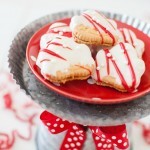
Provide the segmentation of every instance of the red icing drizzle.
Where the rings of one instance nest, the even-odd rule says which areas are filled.
[[[61,28],[60,30],[58,29],[58,31],[53,30],[56,29],[62,27],[70,27],[66,24],[63,25],[62,25],[54,27],[48,29],[47,33],[54,33],[59,34],[59,32],[62,32],[63,33],[62,36],[71,37],[72,37],[72,32],[70,31],[71,32],[68,31],[64,32],[64,30],[63,32]]]
[[[123,29],[120,30],[123,36],[124,42],[127,43],[129,42],[126,40],[126,37]]]
[[[121,32],[125,43],[129,43],[132,44],[133,48],[134,46],[135,48],[132,36],[129,30],[127,30],[129,35],[130,41],[127,40],[126,37],[124,30],[125,29],[120,29]]]
[[[105,49],[106,59],[106,61],[107,63],[110,59],[112,62],[112,63],[114,66],[119,76],[122,83],[122,84],[127,91],[131,91],[130,90],[129,86],[128,86],[126,81],[125,81],[124,77],[116,63],[112,58],[112,56],[108,57],[107,54],[109,54],[109,50],[107,49]],[[108,67],[108,65],[106,66]],[[108,68],[106,69],[108,70]]]
[[[108,20],[108,22],[113,28],[114,29],[116,30],[112,23],[110,22],[107,17],[98,11],[96,9],[96,12],[104,18],[106,19],[107,22]]]
[[[103,45],[104,40],[102,35],[96,26],[93,22],[92,19],[91,21],[89,17],[91,17],[86,14],[82,15],[94,26],[95,30],[97,30],[98,31],[100,36],[101,36],[102,42],[101,42]]]
[[[132,64],[126,49],[124,44],[122,43],[120,43],[120,47],[123,49],[128,61],[128,64],[131,72],[132,80],[132,84],[131,89],[134,90],[136,83],[136,77]]]
[[[55,45],[60,46],[69,50],[73,50],[72,49],[68,47],[64,47],[64,45],[60,43],[54,42],[49,43]]]
[[[48,49],[43,49],[39,51],[47,53],[53,56],[61,59],[66,61],[67,60],[58,54]]]
[[[86,14],[83,15],[89,18],[87,19],[89,20],[92,22],[92,26],[94,23],[98,26],[106,33],[111,37],[113,41],[113,46],[115,43],[115,38],[111,32],[109,31],[103,26],[99,23],[98,23],[94,20],[91,18],[92,17]],[[97,31],[99,31],[99,34],[100,32],[97,28]],[[92,20],[90,20],[90,19],[91,19]]]
[[[48,33],[52,33],[59,34],[59,32],[60,32],[64,33],[61,35],[67,37],[72,37],[72,32],[70,31],[71,32],[65,31],[67,32],[61,31],[57,31],[57,32],[53,30],[49,30]]]
[[[105,49],[106,60],[107,66],[107,72],[109,76],[110,69],[109,65],[109,61],[110,59],[115,68],[119,76],[122,83],[122,84],[126,90],[130,92],[131,91],[135,90],[136,80],[136,78],[134,70],[128,54],[126,49],[123,43],[120,43],[120,47],[124,50],[124,53],[128,61],[128,65],[130,69],[132,78],[132,85],[133,86],[129,87],[124,77],[116,63],[115,60],[113,60],[112,56],[108,57],[108,54],[110,54],[108,49]]]
[[[135,47],[134,44],[132,36],[129,30],[128,31],[131,43],[133,46],[134,47]]]
[[[48,46],[51,45],[51,41],[53,40],[49,41],[48,40],[46,48],[50,47]]]
[[[39,62],[41,63],[45,61],[51,61],[48,59],[44,59]]]
[[[72,32],[70,31],[71,32],[66,31],[68,32],[58,31],[57,32],[53,30],[52,30],[48,32],[50,33],[54,33],[59,34],[59,32],[62,32],[63,33],[62,36],[71,37],[72,37]]]
[[[53,45],[60,46],[66,49],[71,50],[73,50],[69,47],[64,47],[64,45],[60,43],[49,41],[47,43],[47,47],[46,48],[50,47],[49,46],[49,45]],[[44,49],[40,51],[43,51],[51,55],[55,56],[64,60],[66,60],[66,59],[52,51],[48,49]],[[40,61],[40,63],[44,61],[51,61],[48,59],[44,59]]]

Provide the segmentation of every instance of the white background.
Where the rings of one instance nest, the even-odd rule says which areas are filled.
[[[114,12],[131,15],[146,21],[150,21],[150,0],[0,0],[0,68],[7,68],[6,65],[8,50],[13,39],[17,32],[27,24],[36,19],[40,17],[50,13],[55,12],[66,10],[77,9],[82,9],[91,8],[108,11]]]

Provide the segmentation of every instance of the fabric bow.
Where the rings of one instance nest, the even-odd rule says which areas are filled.
[[[86,130],[89,128],[92,132],[93,139],[95,143],[96,149],[97,150],[114,150],[115,148],[116,147],[122,150],[127,149],[129,146],[129,144],[127,136],[126,126],[124,125],[115,126],[105,127],[100,127],[92,126],[86,127],[82,125],[73,123],[71,123],[56,116],[46,111],[45,111],[41,114],[40,118],[43,123],[48,127],[49,131],[53,134],[57,134],[67,130],[66,134],[63,141],[62,142],[60,150],[68,150],[66,149],[73,150],[81,150],[83,146],[86,139]]]

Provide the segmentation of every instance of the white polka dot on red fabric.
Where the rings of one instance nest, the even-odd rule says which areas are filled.
[[[106,137],[103,133],[102,136],[103,138],[107,138]]]
[[[79,131],[76,131],[76,134],[79,135],[80,135]]]
[[[78,138],[81,140],[83,140],[83,137],[81,136]]]
[[[112,144],[116,147],[118,145],[114,144]]]
[[[80,129],[79,133],[83,133],[82,129],[81,131]]]
[[[70,138],[67,139],[68,142],[72,142],[72,139]]]
[[[73,137],[73,140],[76,141],[79,139],[77,137]]]
[[[96,129],[96,133],[98,133],[98,131],[100,130]]]
[[[64,124],[62,124],[61,123],[60,128],[64,128]]]
[[[105,144],[104,143],[103,148],[106,148],[107,146],[107,144]]]
[[[109,143],[112,141],[109,139],[106,141]]]
[[[102,143],[98,143],[97,146],[100,147],[102,146]]]
[[[59,125],[57,124],[52,125],[55,127],[56,127]]]
[[[47,123],[47,126],[50,126],[51,124],[52,123]]]
[[[96,135],[95,140],[99,140],[101,139],[97,136]]]
[[[100,140],[103,142],[106,140],[103,138]]]
[[[71,147],[75,147],[75,144],[73,143],[70,144]]]
[[[76,143],[77,146],[81,146],[81,143],[79,142]]]
[[[65,148],[69,148],[69,144],[65,144]]]
[[[112,139],[115,140],[116,138],[116,136],[112,136]]]
[[[74,125],[73,128],[75,130],[79,129],[77,127],[77,126]]]
[[[51,133],[52,131],[54,134],[55,130],[56,129],[51,129]]]
[[[79,150],[76,148],[72,149],[75,150]]]
[[[56,120],[57,122],[61,120],[59,119],[58,117]]]
[[[109,143],[107,147],[109,148],[113,145],[110,144]]]
[[[124,134],[121,136],[125,138],[126,137],[126,133],[122,133]]]
[[[123,146],[127,146],[127,142],[126,141],[123,145]]]
[[[122,143],[122,140],[118,140],[118,143]]]
[[[76,135],[72,132],[70,132],[70,135],[72,136]]]
[[[93,134],[94,132],[94,130],[92,129]]]

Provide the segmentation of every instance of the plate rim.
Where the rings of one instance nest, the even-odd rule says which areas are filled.
[[[123,103],[132,101],[143,96],[148,94],[150,91],[150,87],[145,89],[146,90],[141,91],[140,93],[136,92],[136,95],[132,95],[128,97],[113,99],[113,100],[109,98],[110,99],[100,99],[100,97],[97,101],[96,99],[92,101],[92,98],[86,98],[82,97],[72,94],[65,92],[59,89],[53,85],[48,83],[50,82],[46,80],[45,80],[33,69],[30,63],[29,47],[30,43],[34,37],[39,31],[43,29],[47,26],[55,22],[61,21],[64,20],[70,19],[70,17],[66,17],[66,18],[59,19],[48,23],[46,24],[42,27],[37,30],[36,31],[30,38],[30,40],[28,42],[26,49],[26,59],[29,66],[35,77],[44,85],[50,90],[52,90],[54,92],[59,94],[64,97],[69,98],[76,101],[81,102],[92,104],[105,104],[103,105],[107,104],[107,105]],[[126,23],[127,22],[122,22],[121,20],[117,20],[117,21],[128,25],[128,26],[132,26],[132,28],[134,28],[139,31],[142,32],[142,31],[135,27],[131,25]],[[143,32],[143,34],[149,38],[150,38],[148,35]]]

